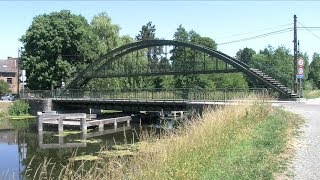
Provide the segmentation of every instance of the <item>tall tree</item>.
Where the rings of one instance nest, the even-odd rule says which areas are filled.
[[[275,49],[271,46],[269,45],[268,47],[263,50],[262,50],[257,54],[253,54],[250,59],[249,64],[252,67],[259,69],[270,76],[275,78],[288,87],[291,87],[293,83],[293,69],[292,71],[293,63],[293,58],[291,54],[290,55],[290,50],[282,46]]]
[[[99,50],[99,54],[102,55],[119,46],[120,42],[120,38],[119,33],[120,29],[119,25],[113,24],[112,25],[111,18],[107,15],[106,11],[102,13],[97,14],[99,15],[94,16],[91,22],[91,28],[94,34],[97,36],[99,44],[98,48]]]
[[[320,88],[320,54],[316,53],[314,53],[312,58],[312,62],[310,64],[310,68],[309,79],[313,81],[314,85],[318,88]]]
[[[245,47],[247,48],[242,49],[242,50],[240,49],[236,54],[237,59],[238,59],[249,65],[251,65],[252,61],[253,54],[254,56],[256,53],[253,49],[249,48]]]
[[[26,32],[26,34],[22,36],[21,40],[24,45],[25,49],[23,56],[24,63],[24,67],[26,70],[28,78],[28,87],[31,89],[49,89],[52,87],[61,85],[61,81],[63,81],[76,73],[80,64],[90,63],[93,59],[87,59],[86,54],[88,51],[92,51],[94,49],[84,50],[88,47],[90,37],[88,32],[89,30],[89,25],[83,16],[71,14],[70,10],[61,10],[63,11],[47,14],[39,15],[34,18],[32,23]]]

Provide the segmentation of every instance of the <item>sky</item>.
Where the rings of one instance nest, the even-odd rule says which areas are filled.
[[[140,27],[150,21],[156,26],[156,35],[158,38],[173,39],[173,35],[180,23],[187,31],[194,30],[202,36],[206,36],[211,38],[218,44],[218,50],[231,56],[235,56],[238,50],[248,47],[258,51],[263,49],[270,45],[276,48],[279,46],[284,46],[293,52],[293,30],[293,16],[297,15],[298,27],[320,27],[320,2],[314,1],[201,1],[169,1],[165,0],[159,1],[153,1],[149,0],[141,1],[111,1],[107,0],[103,1],[54,1],[50,0],[42,1],[4,1],[0,0],[0,59],[7,59],[7,57],[17,57],[19,48],[24,45],[18,40],[26,31],[31,24],[34,17],[38,15],[47,14],[64,9],[70,10],[73,14],[82,15],[90,22],[94,16],[102,12],[106,12],[111,18],[113,24],[118,24],[121,28],[120,35],[127,35],[134,37],[139,33]],[[297,36],[300,43],[300,51],[308,54],[310,60],[314,52],[320,53],[320,28],[298,28]],[[272,32],[278,31],[286,28],[285,33],[281,33],[251,40],[224,44],[222,43],[244,39]]]

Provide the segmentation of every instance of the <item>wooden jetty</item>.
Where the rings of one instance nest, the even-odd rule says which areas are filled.
[[[81,141],[83,142],[66,142],[64,141],[64,137],[61,133],[63,132],[59,132],[59,133],[58,139],[59,137],[58,143],[46,143],[45,145],[43,137],[45,133],[48,133],[46,131],[40,132],[38,132],[38,142],[40,149],[53,149],[58,148],[56,149],[63,148],[68,148],[83,147],[87,147],[87,142],[85,141],[89,138],[91,138],[101,136],[108,134],[116,133],[117,132],[122,132],[131,129],[130,125],[125,127],[121,128],[120,127],[111,129],[109,129],[102,131],[97,131],[85,133],[83,131],[81,134]]]
[[[115,128],[117,127],[118,123],[122,122],[126,122],[129,127],[130,123],[131,119],[132,121],[132,116],[125,116],[113,118],[103,119],[95,119],[96,115],[89,114],[89,115],[85,113],[74,113],[62,114],[58,114],[54,111],[52,112],[38,113],[38,131],[41,132],[43,131],[43,125],[45,124],[58,125],[58,132],[63,131],[63,127],[66,126],[79,126],[82,131],[86,132],[88,127],[94,126],[98,126],[99,127],[99,131],[103,131],[104,129],[104,125],[111,124],[113,124]]]

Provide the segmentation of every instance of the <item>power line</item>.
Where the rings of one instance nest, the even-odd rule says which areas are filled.
[[[284,28],[286,29],[276,30],[278,31],[273,31],[268,33],[262,34],[259,35],[246,38],[235,40],[227,42],[225,42],[217,44],[218,45],[222,45],[234,43],[238,43],[239,42],[251,40],[265,37],[278,34],[284,33],[292,31],[292,28]]]
[[[298,27],[296,28],[301,28],[314,29],[320,29],[320,27],[308,27],[304,26],[306,27]]]
[[[312,34],[320,40],[320,37],[315,34],[310,30],[308,29],[310,28],[305,27],[302,23],[298,21],[298,22],[301,26]]]
[[[263,31],[275,29],[282,27],[288,26],[294,24],[292,23],[288,24],[280,25],[278,26],[269,28],[261,29],[254,31],[242,33],[234,34],[229,36],[219,37],[214,39],[220,39],[224,38],[233,37],[244,35],[250,34]]]

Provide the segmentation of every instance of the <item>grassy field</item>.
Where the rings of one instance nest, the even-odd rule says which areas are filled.
[[[316,98],[320,98],[320,90],[304,90],[303,93],[303,97],[309,99]]]
[[[251,103],[244,103],[240,106],[231,106],[216,110],[210,109],[206,111],[202,117],[196,117],[191,121],[185,124],[172,133],[168,132],[161,135],[157,135],[153,133],[142,133],[140,137],[143,141],[132,145],[128,145],[127,148],[118,148],[118,155],[112,157],[104,155],[114,152],[113,150],[102,151],[90,160],[86,160],[82,161],[81,165],[70,160],[70,163],[63,167],[62,171],[47,170],[46,166],[51,162],[45,161],[36,176],[40,178],[50,179],[51,173],[58,174],[61,179],[179,179],[273,179],[285,171],[289,149],[289,141],[296,132],[296,129],[302,121],[301,119],[280,109],[272,108],[269,104]],[[86,164],[90,164],[90,168],[84,168]]]

